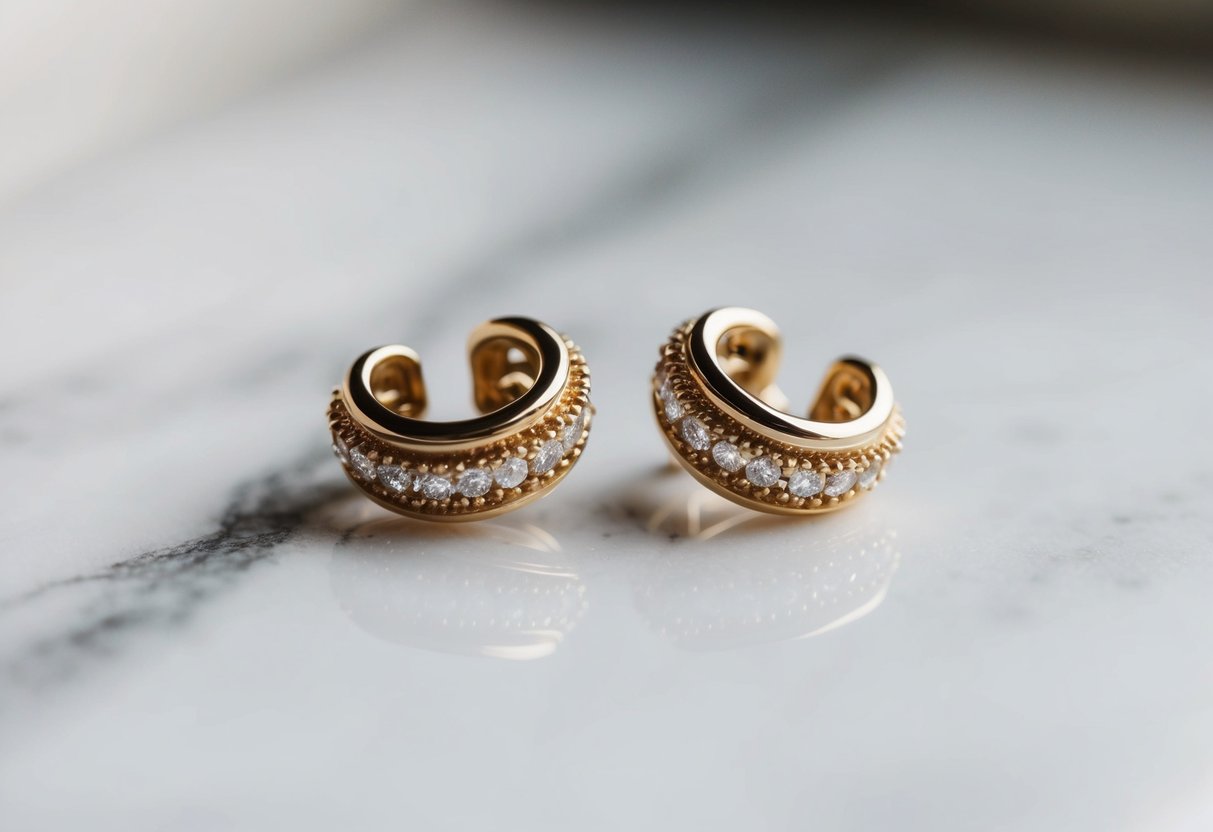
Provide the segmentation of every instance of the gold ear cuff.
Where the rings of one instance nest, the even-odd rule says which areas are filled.
[[[841,358],[829,368],[806,419],[787,413],[788,400],[774,383],[782,352],[782,338],[772,319],[755,310],[733,307],[713,310],[678,327],[663,346],[652,384],[652,400],[660,429],[676,459],[705,486],[743,506],[770,513],[808,515],[845,507],[874,488],[885,475],[890,458],[900,450],[905,425],[886,375],[873,363],[854,357]]]
[[[528,318],[514,317],[486,321],[471,333],[468,343],[474,401],[482,416],[440,423],[423,419],[428,401],[418,354],[405,346],[386,346],[369,351],[355,361],[332,396],[328,415],[334,450],[351,480],[366,496],[394,512],[426,520],[457,521],[480,519],[511,511],[549,492],[571,469],[582,453],[590,428],[589,373],[579,348],[570,340],[544,324]]]

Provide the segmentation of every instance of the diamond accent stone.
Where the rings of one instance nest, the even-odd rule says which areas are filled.
[[[793,496],[804,498],[813,496],[821,492],[825,484],[825,478],[818,472],[803,469],[795,471],[789,478],[788,490]]]
[[[565,450],[569,450],[573,448],[580,436],[580,432],[575,424],[563,428],[561,432],[561,444]]]
[[[435,500],[444,500],[451,496],[454,490],[454,484],[445,477],[436,474],[428,473],[419,475],[416,480],[416,489],[428,499]]]
[[[543,474],[553,469],[560,460],[564,451],[564,445],[559,440],[549,440],[540,447],[530,466],[532,473]]]
[[[664,406],[664,415],[669,422],[675,422],[683,415],[683,409],[680,403],[674,398],[665,399]]]
[[[658,396],[663,402],[667,402],[675,398],[672,384],[668,378],[666,378],[660,382],[658,390]]]
[[[745,477],[754,485],[760,487],[771,487],[780,480],[781,468],[769,457],[758,457],[747,463]]]
[[[827,496],[834,497],[838,497],[844,495],[854,487],[857,477],[855,471],[848,469],[830,475],[826,481],[824,492]]]
[[[495,470],[493,474],[495,481],[501,486],[507,488],[513,488],[518,486],[526,479],[528,472],[526,461],[519,457],[510,457],[504,461]]]
[[[707,450],[711,444],[711,438],[707,427],[699,420],[693,417],[686,417],[680,424],[680,430],[683,440],[694,449],[700,451]]]
[[[461,474],[456,484],[456,490],[465,497],[473,498],[482,496],[490,490],[493,479],[492,474],[485,468],[471,468]]]
[[[738,447],[726,441],[719,441],[712,448],[712,456],[717,465],[729,472],[736,472],[746,465]]]
[[[349,451],[348,447],[339,434],[333,434],[333,440],[332,449],[339,460],[344,464],[349,464]]]
[[[353,466],[364,479],[371,480],[376,478],[376,464],[370,460],[362,449],[359,447],[349,450],[349,459]]]
[[[413,477],[405,470],[397,465],[380,465],[377,470],[378,480],[386,487],[391,490],[402,493],[406,491],[411,483]]]
[[[583,407],[576,420],[573,424],[564,428],[561,434],[563,446],[565,450],[571,450],[580,439],[588,420],[589,407],[587,405]]]
[[[858,477],[859,485],[865,489],[870,488],[875,484],[882,467],[882,461],[878,459],[870,464],[868,468],[861,472]]]

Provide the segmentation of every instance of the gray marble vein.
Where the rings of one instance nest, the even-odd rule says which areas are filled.
[[[80,672],[95,662],[103,662],[127,647],[132,634],[169,631],[190,622],[216,593],[222,592],[262,560],[270,558],[297,537],[316,512],[346,492],[330,478],[315,477],[318,461],[313,453],[306,464],[290,466],[238,487],[213,533],[166,547],[131,555],[100,571],[52,582],[0,603],[0,619],[36,614],[38,605],[57,607],[49,628],[31,631],[3,657],[8,690],[18,687],[37,692],[54,685],[76,682]]]

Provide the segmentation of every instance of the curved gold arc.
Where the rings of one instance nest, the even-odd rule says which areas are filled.
[[[462,420],[433,421],[422,418],[425,408],[425,392],[418,355],[411,349],[396,345],[370,350],[355,361],[343,379],[342,396],[353,419],[369,433],[384,442],[403,449],[429,451],[453,451],[474,448],[537,425],[560,396],[569,380],[571,361],[568,347],[560,334],[541,322],[518,316],[491,320],[478,326],[469,336],[468,353],[472,367],[475,399],[483,415]],[[384,403],[379,376],[394,372],[399,400],[393,408]]]
[[[690,372],[707,397],[727,414],[752,430],[773,440],[809,450],[822,451],[842,451],[860,448],[879,441],[894,413],[895,403],[889,379],[877,365],[856,357],[844,357],[835,363],[827,376],[827,384],[833,376],[849,378],[862,389],[866,406],[854,418],[838,421],[825,421],[793,416],[769,402],[782,402],[783,396],[773,384],[783,344],[778,328],[770,318],[755,310],[737,307],[711,310],[693,322],[689,335],[687,357]],[[744,370],[725,366],[722,349],[748,332],[758,337],[760,346],[746,362]],[[811,410],[815,412],[828,392],[824,386]]]

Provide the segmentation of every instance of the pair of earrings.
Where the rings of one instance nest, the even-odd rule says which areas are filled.
[[[552,490],[579,460],[590,432],[593,413],[587,364],[577,345],[545,324],[522,316],[488,321],[472,331],[468,343],[475,403],[482,416],[440,423],[424,420],[427,398],[418,355],[406,346],[386,346],[369,351],[356,360],[331,398],[328,415],[334,450],[354,484],[371,500],[397,513],[426,520],[461,521],[486,518],[516,509]],[[802,516],[841,508],[873,488],[900,447],[905,427],[886,375],[874,363],[846,356],[830,366],[806,419],[789,414],[787,399],[774,383],[781,356],[781,336],[773,321],[756,310],[732,307],[710,311],[676,328],[662,348],[652,381],[652,402],[660,429],[675,458],[706,487],[749,509]]]

